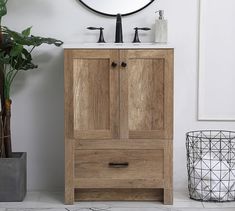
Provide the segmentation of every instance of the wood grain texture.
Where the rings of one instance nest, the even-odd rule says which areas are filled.
[[[110,68],[111,66],[110,73],[110,116],[112,136],[112,138],[119,138],[120,136],[120,92],[120,79],[119,74],[120,76],[120,71],[119,66],[115,67],[112,67],[112,63],[114,62],[118,63],[119,55],[119,51],[111,50],[110,51]]]
[[[91,130],[110,130],[110,90],[109,77],[110,79],[109,70],[109,59],[85,59],[73,59],[73,71],[74,91],[74,129],[82,131]]]
[[[71,63],[73,64],[73,100],[74,130],[74,137],[81,139],[98,139],[102,138],[106,139],[117,138],[119,135],[119,92],[119,85],[118,68],[115,72],[111,67],[111,63],[117,59],[118,53],[108,50],[86,50],[80,51],[72,50],[73,55]]]
[[[74,187],[77,188],[101,188],[99,189],[106,188],[116,188],[120,189],[127,188],[164,188],[164,181],[161,179],[131,179],[133,178],[125,179],[108,179],[84,178],[78,178],[74,180]]]
[[[164,154],[164,150],[75,150],[75,178],[88,179],[92,179],[94,178],[101,183],[102,180],[107,179],[111,180],[113,179],[117,181],[118,179],[122,180],[128,180],[141,179],[146,180],[146,186],[149,179],[163,180],[164,168],[163,159]],[[129,165],[124,168],[114,168],[109,166],[109,163],[128,163]]]
[[[174,114],[174,108],[173,104],[174,100],[174,51],[173,49],[171,50],[166,51],[166,57],[165,62],[166,60],[165,68],[167,79],[165,78],[166,83],[164,95],[165,95],[164,99],[164,108],[165,106],[164,115],[167,116],[167,117],[165,121],[165,129],[166,127],[165,133],[165,137],[168,139],[173,139],[173,128],[174,118],[173,120]]]
[[[74,142],[73,140],[65,139],[65,161],[66,159],[65,166],[65,204],[73,204],[74,200]]]
[[[159,130],[163,129],[164,118],[163,114],[164,110],[164,83],[163,85],[164,77],[164,59],[130,59],[128,63],[128,91],[129,91],[128,95],[129,105],[128,103],[129,119],[129,130],[143,130],[148,131],[155,130]]]
[[[75,200],[78,201],[162,201],[163,199],[163,190],[161,189],[97,189],[93,188],[95,189],[76,189],[75,192]]]
[[[85,130],[83,131],[79,130],[75,130],[74,133],[74,137],[77,139],[85,140],[88,139],[112,139],[112,134],[110,130]]]
[[[164,201],[162,202],[166,205],[173,205],[173,190],[172,189],[168,189],[164,188],[164,192],[163,195]]]
[[[74,137],[74,128],[73,109],[74,111],[73,104],[73,93],[70,91],[73,90],[73,69],[72,56],[72,52],[69,50],[65,50],[64,53],[64,91],[65,101],[64,105],[65,121],[64,128],[65,126],[65,137],[71,139],[75,138]]]
[[[124,118],[120,120],[122,125],[124,120],[124,125],[128,124],[128,131],[124,133],[128,134],[128,138],[138,139],[149,138],[151,139],[158,138],[168,139],[173,137],[173,123],[172,119],[173,113],[173,49],[168,49],[166,50],[127,50],[121,54],[127,63],[128,67],[122,80],[120,80],[121,86],[125,87],[121,96],[121,101],[124,101],[123,106],[126,107],[119,111]],[[124,96],[124,100],[123,100],[122,96]]]
[[[74,185],[73,187],[74,181],[74,155],[74,143],[72,139],[73,135],[73,115],[72,117],[73,111],[73,100],[72,95],[70,90],[72,90],[72,83],[73,79],[72,74],[72,67],[71,60],[72,56],[71,51],[66,50],[64,53],[64,79],[65,77],[64,87],[65,103],[64,108],[65,116],[65,161],[66,159],[65,166],[65,204],[73,204],[74,200]]]
[[[120,70],[120,139],[128,139],[129,137],[128,118],[128,66],[127,67],[121,67]],[[120,51],[120,63],[124,62],[125,63],[128,65],[127,60],[127,51],[121,50]]]
[[[125,150],[129,149],[136,150],[140,149],[138,150],[152,149],[150,150],[158,149],[160,150],[165,149],[165,145],[166,141],[165,139],[122,139],[102,140],[90,140],[86,139],[88,140],[75,140],[75,149],[78,150],[101,150],[99,149],[107,150],[113,150],[111,149],[119,150],[117,149]]]
[[[65,203],[72,204],[74,200],[163,200],[164,204],[173,204],[173,199],[173,123],[173,65],[174,49],[109,50],[87,50],[71,49],[65,51],[65,172]],[[125,168],[114,168],[108,163],[129,163]],[[122,62],[127,63],[127,67],[120,66]],[[116,62],[118,66],[112,67],[112,62]]]
[[[165,142],[164,153],[164,204],[173,204],[173,144],[172,140],[168,140]]]

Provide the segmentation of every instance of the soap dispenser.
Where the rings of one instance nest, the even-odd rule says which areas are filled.
[[[167,43],[168,35],[168,21],[164,19],[164,10],[160,10],[155,13],[159,13],[159,18],[156,19],[155,26],[155,42],[158,43]]]

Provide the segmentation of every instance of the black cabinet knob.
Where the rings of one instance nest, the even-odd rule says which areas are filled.
[[[121,66],[125,68],[126,66],[127,68],[127,63],[123,62],[122,61]]]
[[[117,63],[116,62],[112,62],[111,65],[114,69],[117,65]]]

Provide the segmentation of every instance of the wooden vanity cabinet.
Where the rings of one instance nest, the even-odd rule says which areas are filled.
[[[173,197],[172,192],[172,160],[173,154],[172,150],[173,130],[173,49],[167,49],[65,49],[64,55],[65,61],[65,164],[65,203],[70,204],[79,200],[162,200],[166,204],[172,204]]]

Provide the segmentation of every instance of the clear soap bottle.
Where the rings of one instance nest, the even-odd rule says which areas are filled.
[[[167,43],[168,39],[168,22],[165,18],[164,20],[164,10],[160,10],[155,13],[159,13],[159,18],[156,19],[155,26],[155,42],[158,43]]]

